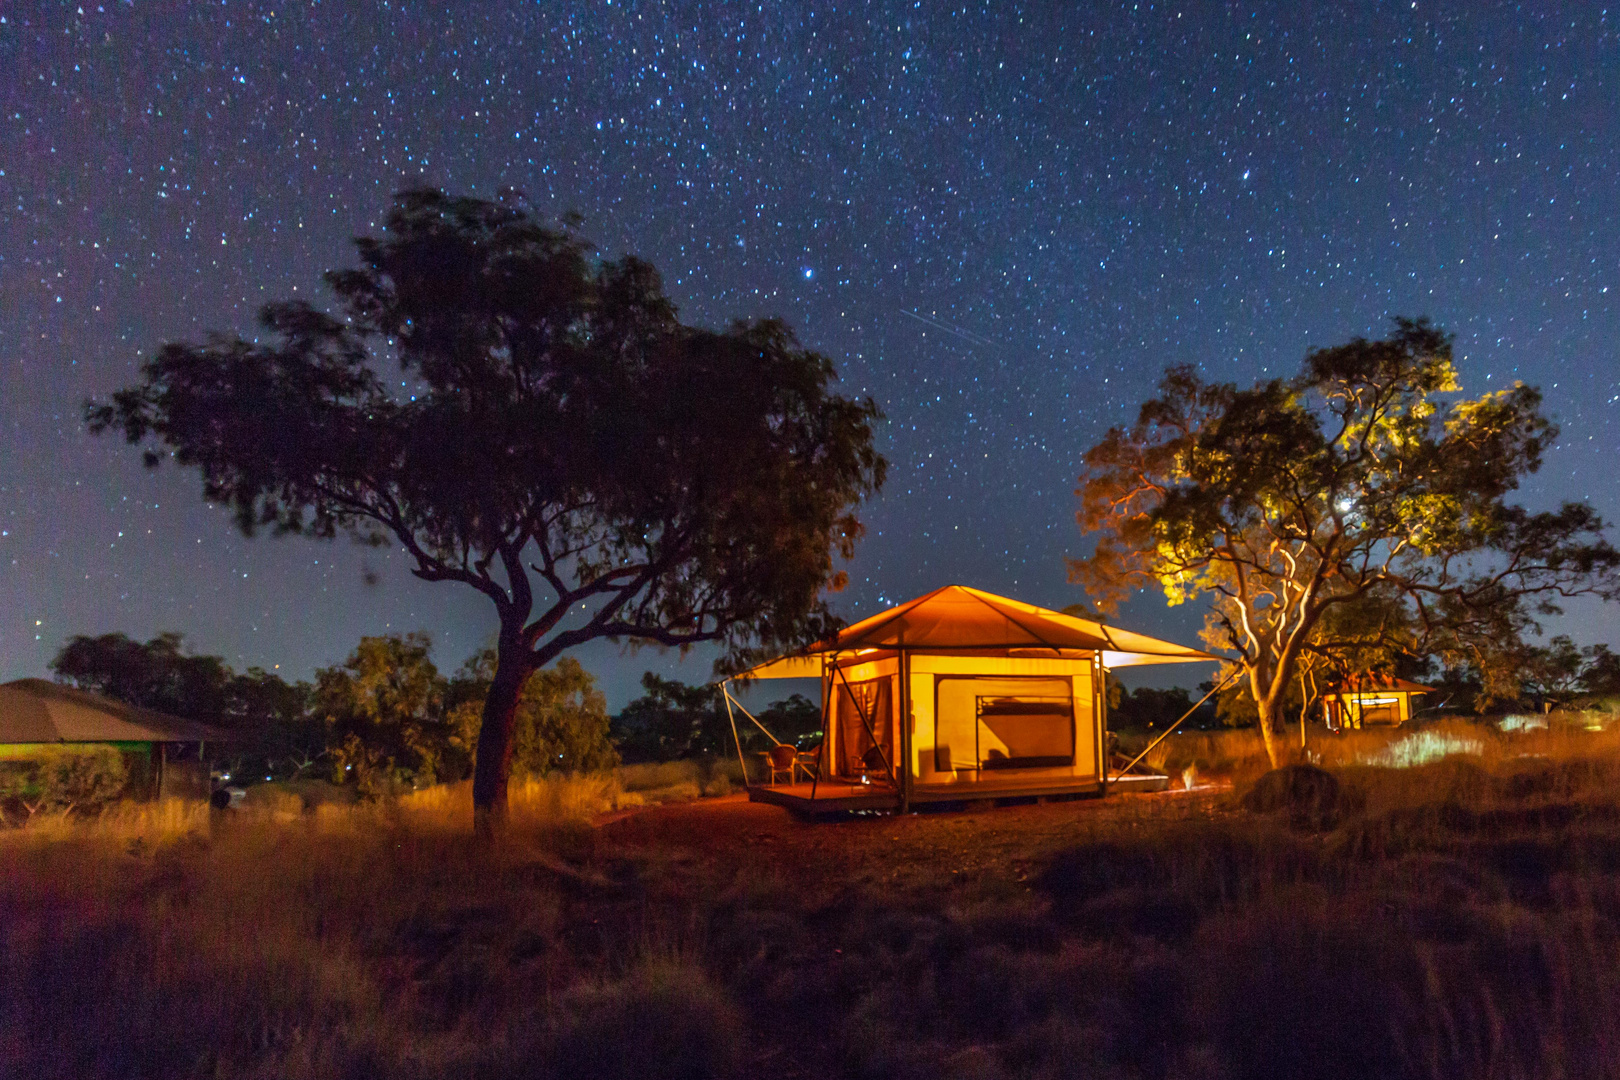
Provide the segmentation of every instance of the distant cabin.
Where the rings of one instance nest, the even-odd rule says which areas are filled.
[[[39,679],[24,679],[0,684],[0,760],[29,757],[43,752],[111,748],[122,755],[130,778],[125,797],[150,799],[172,797],[206,799],[210,796],[210,775],[204,759],[208,743],[219,741],[225,734],[210,726]]]
[[[1369,726],[1395,726],[1410,720],[1418,709],[1415,699],[1432,692],[1431,688],[1392,676],[1367,674],[1346,681],[1323,696],[1325,719],[1330,730],[1351,730]]]

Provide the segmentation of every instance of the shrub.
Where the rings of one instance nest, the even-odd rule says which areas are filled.
[[[1317,830],[1327,830],[1336,826],[1345,807],[1345,794],[1337,777],[1331,773],[1311,765],[1297,764],[1266,772],[1243,797],[1242,801],[1245,808],[1254,813],[1285,813],[1294,827]]]
[[[72,811],[96,811],[123,794],[128,784],[128,771],[123,755],[112,747],[89,746],[81,748],[46,749],[27,756],[0,760],[0,808],[10,807],[8,816],[15,816],[19,811],[24,819],[30,819],[41,812],[65,814]]]

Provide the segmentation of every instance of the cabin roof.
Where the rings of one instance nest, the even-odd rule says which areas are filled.
[[[211,741],[226,738],[226,733],[207,725],[40,679],[23,679],[0,684],[0,743],[121,742],[178,742]]]
[[[1364,673],[1338,683],[1329,692],[1336,695],[1397,692],[1414,693],[1430,693],[1432,688],[1393,676],[1377,673]]]

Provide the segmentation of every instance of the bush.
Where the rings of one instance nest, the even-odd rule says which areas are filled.
[[[1337,825],[1345,805],[1345,794],[1337,777],[1331,773],[1311,765],[1297,764],[1266,772],[1242,798],[1243,807],[1254,813],[1285,813],[1294,827],[1314,830],[1329,830]]]
[[[123,755],[112,747],[89,746],[81,748],[48,749],[23,757],[0,760],[0,813],[14,820],[28,820],[39,814],[98,811],[123,794],[128,786],[128,771]]]
[[[513,773],[538,777],[560,772],[589,773],[609,771],[619,764],[619,755],[609,736],[609,720],[605,710],[605,697],[596,686],[594,678],[573,658],[564,656],[552,667],[534,672],[520,696],[514,732]]]

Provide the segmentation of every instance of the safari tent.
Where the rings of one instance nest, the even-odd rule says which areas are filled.
[[[1430,688],[1388,675],[1366,674],[1348,680],[1323,696],[1323,703],[1326,723],[1330,730],[1360,729],[1364,726],[1383,725],[1398,725],[1411,719],[1417,709],[1415,698],[1432,692]]]
[[[1164,784],[1164,777],[1109,775],[1103,671],[1141,665],[1216,660],[1198,650],[962,586],[952,584],[848,627],[832,641],[754,667],[738,679],[814,678],[820,680],[824,737],[815,753],[793,755],[779,746],[768,754],[766,782],[749,784],[750,798],[812,813],[859,809],[903,809],[930,802],[1102,792],[1110,785]],[[727,690],[727,707],[741,708]]]

